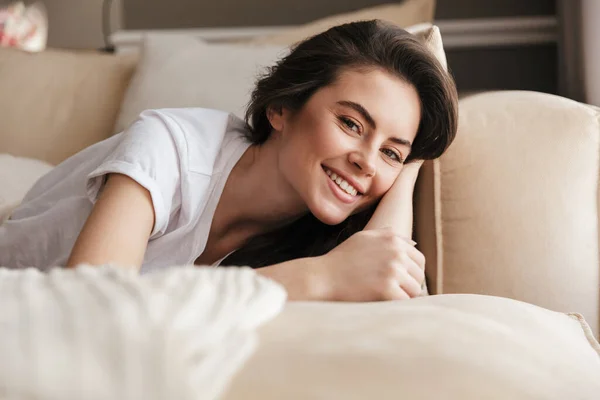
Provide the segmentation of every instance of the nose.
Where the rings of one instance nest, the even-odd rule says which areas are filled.
[[[355,166],[365,175],[371,177],[375,176],[376,172],[375,159],[375,152],[365,149],[366,150],[356,151],[350,152],[348,158],[349,162]]]

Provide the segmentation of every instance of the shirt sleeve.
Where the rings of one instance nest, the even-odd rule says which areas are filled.
[[[156,110],[148,110],[143,112],[133,124],[121,133],[120,141],[96,169],[87,176],[86,187],[88,197],[94,204],[106,182],[107,175],[111,173],[119,173],[128,176],[149,191],[153,205],[155,216],[155,222],[150,238],[154,238],[163,234],[166,230],[173,207],[181,202],[176,200],[180,195],[181,185],[181,153],[184,149],[185,140],[179,126],[168,115]]]

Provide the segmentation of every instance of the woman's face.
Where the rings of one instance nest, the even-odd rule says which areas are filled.
[[[284,109],[279,113],[271,111],[268,116],[274,129],[273,134],[280,136],[278,165],[281,173],[313,214],[324,223],[331,225],[341,223],[350,215],[365,209],[381,198],[390,188],[402,169],[403,162],[408,156],[419,125],[421,111],[419,97],[414,87],[400,79],[381,70],[360,71],[348,70],[341,73],[335,83],[319,90],[312,96],[302,109],[294,113]]]

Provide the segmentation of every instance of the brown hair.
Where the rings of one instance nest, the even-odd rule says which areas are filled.
[[[258,79],[246,112],[247,138],[254,144],[262,144],[269,138],[272,128],[267,117],[267,107],[286,108],[292,111],[299,111],[316,91],[333,83],[343,69],[382,69],[414,86],[421,102],[421,117],[419,127],[410,153],[405,162],[437,158],[449,147],[456,135],[458,114],[457,93],[454,81],[434,56],[415,36],[400,28],[377,20],[371,20],[339,25],[305,40],[293,47],[290,53]],[[365,226],[375,209],[375,205],[368,210],[352,215],[340,224],[331,226],[321,222],[310,213],[285,227],[251,239],[246,245],[225,259],[221,265],[244,265],[257,268],[297,258],[322,255]]]

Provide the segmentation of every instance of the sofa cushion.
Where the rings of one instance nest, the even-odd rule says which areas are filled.
[[[209,44],[190,35],[158,34],[150,34],[144,38],[141,58],[136,72],[124,98],[116,127],[117,130],[124,130],[143,110],[157,108],[190,107],[213,108],[232,112],[242,118],[256,79],[264,68],[275,63],[277,59],[286,54],[287,50],[282,46],[255,46],[232,44]]]
[[[306,302],[288,303],[280,315],[259,329],[260,346],[232,382],[223,400],[254,399],[374,399],[525,400],[597,399],[600,392],[600,347],[581,316],[557,313],[528,304],[500,297],[473,295],[444,295],[417,298],[409,301],[374,303],[330,303]]]
[[[124,92],[135,67],[135,56],[118,56],[87,51],[48,50],[40,53],[31,54],[16,49],[0,48],[0,150],[11,155],[40,159],[55,165],[82,149],[111,135]]]
[[[484,93],[466,97],[460,101],[459,129],[456,140],[445,154],[438,160],[434,176],[429,177],[438,197],[433,208],[422,209],[415,218],[418,233],[416,241],[420,244],[428,240],[431,227],[427,222],[437,218],[438,251],[427,262],[429,290],[434,293],[478,293],[509,297],[563,312],[577,311],[584,315],[596,333],[600,333],[599,304],[600,275],[598,249],[598,191],[600,132],[600,112],[596,108],[554,95],[531,92],[508,91]]]
[[[257,37],[250,40],[250,43],[266,45],[290,45],[340,24],[356,21],[364,20],[379,19],[390,22],[402,27],[406,27],[426,22],[433,22],[435,7],[435,0],[406,0],[401,2],[381,5],[361,9],[356,11],[334,15],[311,22],[307,24],[285,30],[274,34]]]

